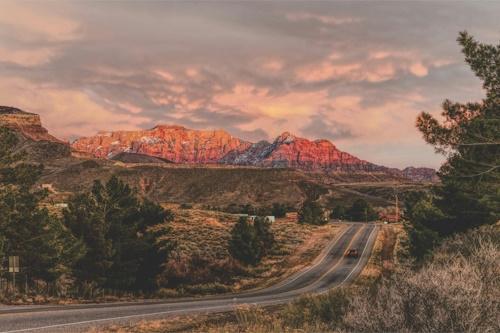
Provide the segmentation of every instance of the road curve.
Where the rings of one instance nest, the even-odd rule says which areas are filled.
[[[367,263],[373,246],[378,228],[375,224],[349,224],[327,247],[319,256],[312,265],[277,284],[266,288],[234,294],[196,298],[188,298],[164,301],[148,301],[128,303],[74,305],[62,306],[46,306],[11,308],[0,308],[0,333],[29,332],[82,332],[93,326],[128,323],[138,320],[163,318],[174,315],[231,311],[235,306],[244,304],[269,305],[284,303],[306,293],[322,293],[353,280]],[[359,258],[347,258],[343,255],[348,248],[357,248],[360,252]]]

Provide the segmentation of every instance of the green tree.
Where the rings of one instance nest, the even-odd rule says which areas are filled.
[[[260,248],[260,255],[263,256],[267,255],[271,251],[275,244],[275,240],[274,235],[271,229],[271,222],[267,218],[263,217],[256,217],[254,221],[254,227],[259,248]]]
[[[378,218],[378,216],[371,205],[364,199],[357,199],[347,211],[347,217],[354,221],[372,221]]]
[[[231,233],[231,238],[229,244],[229,249],[232,256],[243,263],[254,265],[261,259],[261,247],[258,240],[256,231],[253,225],[249,223],[247,217],[240,217],[239,221],[233,226]]]
[[[341,205],[336,205],[333,209],[331,213],[331,218],[338,219],[342,219],[346,218],[346,214],[347,214],[345,206]]]
[[[96,180],[90,192],[75,195],[64,212],[64,219],[65,223],[75,236],[82,240],[86,248],[86,255],[79,260],[75,268],[75,274],[81,283],[92,283],[105,287],[122,290],[150,290],[154,288],[155,280],[160,271],[170,249],[168,245],[157,243],[153,227],[173,218],[172,213],[149,201],[139,201],[134,190],[113,175],[105,185]]]
[[[442,183],[434,189],[432,200],[419,210],[429,210],[418,214],[429,218],[422,218],[418,221],[411,221],[416,227],[425,228],[442,236],[472,228],[479,225],[493,223],[499,220],[500,216],[500,45],[488,45],[477,42],[466,32],[461,32],[458,38],[467,63],[478,78],[482,80],[486,96],[481,102],[457,103],[447,100],[443,104],[442,118],[445,120],[441,123],[429,113],[422,113],[417,120],[417,126],[426,141],[435,147],[436,151],[447,156],[447,160],[438,173]]]
[[[276,217],[277,218],[285,217],[287,212],[287,208],[285,204],[279,203],[273,203],[272,210],[272,215]]]
[[[328,219],[325,219],[323,209],[319,204],[314,201],[307,199],[303,204],[299,212],[299,223],[306,224],[321,225],[326,223]]]
[[[23,272],[27,274],[29,279],[40,279],[50,282],[55,280],[65,273],[70,273],[72,264],[82,253],[82,246],[61,223],[58,219],[51,215],[46,208],[42,208],[41,203],[48,193],[44,190],[37,190],[33,187],[40,177],[44,166],[22,162],[23,154],[14,152],[19,139],[15,133],[9,129],[0,127],[0,251],[4,261],[6,256],[13,255],[19,255]]]

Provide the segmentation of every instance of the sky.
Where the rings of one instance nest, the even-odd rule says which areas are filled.
[[[439,116],[444,98],[462,102],[480,100],[483,96],[481,84],[465,64],[456,40],[459,31],[466,30],[483,42],[497,44],[500,39],[500,3],[490,2],[371,1],[367,2],[290,1],[122,2],[105,2],[1,1],[0,20],[0,105],[14,106],[41,115],[43,124],[53,134],[68,141],[104,130],[127,130],[151,128],[158,124],[176,124],[196,129],[224,129],[233,135],[250,141],[271,140],[285,130],[310,139],[329,139],[340,149],[371,162],[392,167],[418,166],[437,167],[444,161],[421,137],[415,126],[416,117],[423,110]]]

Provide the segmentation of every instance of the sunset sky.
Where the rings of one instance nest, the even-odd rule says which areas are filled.
[[[76,2],[10,2],[0,1],[0,105],[15,106],[41,115],[44,126],[57,136],[68,140],[106,130],[150,128],[159,123],[177,124],[196,129],[224,129],[236,136],[253,141],[269,140],[285,130],[311,139],[327,138],[343,150],[375,163],[394,167],[415,166],[438,167],[442,159],[422,139],[414,125],[417,114],[423,110],[438,114],[444,98],[460,101],[479,100],[483,95],[480,84],[464,63],[456,38],[460,30],[467,30],[481,41],[497,44],[500,39],[500,3],[444,2],[263,2]]]

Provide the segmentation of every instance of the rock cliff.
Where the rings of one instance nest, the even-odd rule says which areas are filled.
[[[298,137],[288,132],[285,132],[280,135],[271,143],[264,141],[254,144],[244,151],[240,153],[233,153],[225,156],[220,163],[242,165],[249,165],[265,167],[288,167],[306,170],[349,171],[374,171],[379,169],[379,167],[340,150],[328,140],[320,140],[312,141]]]
[[[48,141],[52,142],[63,143],[62,141],[49,134],[47,130],[42,126],[39,114],[29,113],[16,108],[4,106],[0,106],[0,126],[9,128],[18,131],[27,138],[36,141]]]
[[[234,137],[222,130],[209,131],[205,130],[193,130],[178,126],[171,126],[161,125],[148,130],[103,132],[91,137],[87,137],[76,140],[71,146],[75,150],[90,153],[99,158],[110,158],[122,152],[135,153],[159,157],[177,163],[188,163],[211,164],[217,163],[230,152],[240,152],[245,150],[252,144],[243,140]]]
[[[47,130],[41,124],[40,116],[36,114],[26,112],[16,108],[4,106],[0,106],[0,127],[4,127],[13,131],[18,139],[18,143],[15,149],[24,152],[24,159],[39,162],[43,162],[49,159],[56,159],[70,156],[70,148],[69,144],[62,141],[49,134]]]
[[[254,144],[234,137],[222,130],[210,131],[188,129],[180,126],[157,126],[150,130],[132,131],[121,131],[100,133],[95,136],[78,139],[72,145],[73,150],[89,153],[98,158],[111,158],[123,152],[140,154],[158,157],[177,163],[244,165],[260,167],[287,167],[308,170],[347,171],[377,171],[380,167],[339,150],[330,141],[324,140],[312,141],[298,137],[286,132],[277,137],[272,143],[261,141]]]

